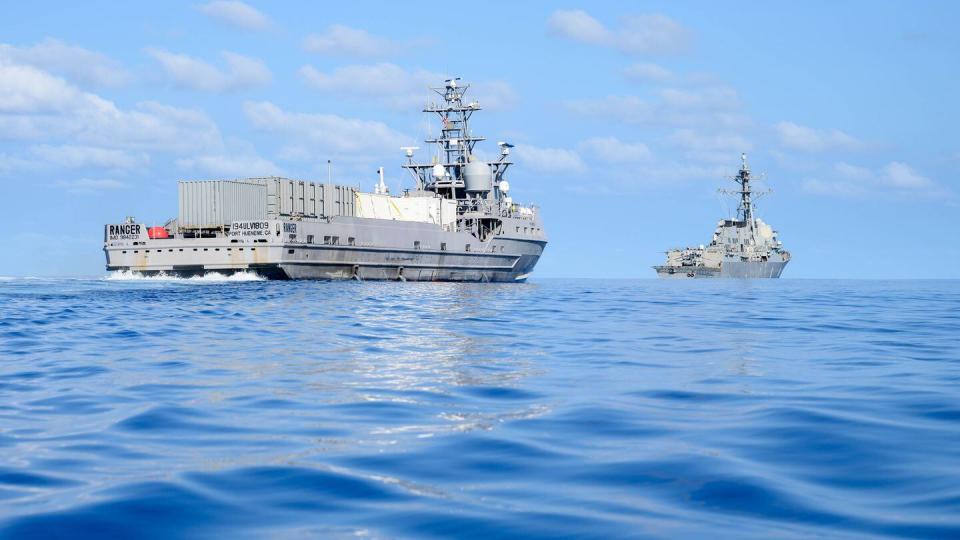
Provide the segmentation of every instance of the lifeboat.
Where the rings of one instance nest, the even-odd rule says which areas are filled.
[[[147,232],[150,239],[168,239],[169,235],[168,231],[162,226],[149,227]]]

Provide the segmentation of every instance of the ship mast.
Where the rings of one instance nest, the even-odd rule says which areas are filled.
[[[719,190],[722,193],[733,195],[735,194],[740,196],[740,200],[737,212],[737,222],[748,228],[751,238],[753,238],[756,226],[754,216],[753,199],[768,193],[770,191],[758,192],[754,192],[751,187],[751,182],[753,179],[747,160],[746,153],[741,153],[741,167],[737,175],[730,178],[739,185],[739,189],[735,191]]]
[[[416,163],[413,158],[414,147],[404,147],[409,161],[402,166],[410,171],[418,190],[432,191],[445,198],[454,199],[470,199],[465,182],[467,164],[474,160],[474,148],[478,142],[485,141],[484,137],[474,136],[469,125],[472,114],[481,109],[478,100],[466,101],[464,97],[470,86],[459,84],[460,78],[447,79],[443,87],[430,89],[444,100],[439,103],[429,103],[422,112],[437,116],[441,125],[440,136],[427,138],[424,142],[435,146],[436,150],[431,164]],[[501,159],[488,164],[492,180],[492,187],[496,188],[503,179],[504,172],[511,163],[507,159],[511,145],[507,143],[499,143],[501,150]],[[494,193],[499,194],[499,190],[495,189]]]
[[[753,225],[753,210],[751,196],[750,179],[751,181],[750,170],[747,161],[746,154],[742,152],[741,157],[742,164],[737,176],[733,180],[740,185],[740,190],[741,200],[738,209],[738,220],[749,223],[752,230]]]

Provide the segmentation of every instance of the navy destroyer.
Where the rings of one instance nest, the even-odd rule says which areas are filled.
[[[213,273],[252,272],[270,279],[328,279],[505,282],[525,281],[532,271],[548,242],[537,207],[513,202],[506,176],[512,144],[499,142],[499,158],[486,163],[473,150],[484,139],[470,131],[471,116],[481,108],[477,101],[464,98],[469,86],[450,78],[443,87],[432,89],[441,99],[422,110],[440,121],[439,136],[426,139],[433,150],[429,164],[414,161],[415,147],[403,147],[408,162],[401,166],[411,174],[415,186],[394,197],[384,183],[382,167],[373,193],[351,186],[274,177],[179,182],[179,215],[162,226],[150,227],[131,218],[104,227],[104,248],[107,270],[149,275],[192,276]]]
[[[668,278],[779,278],[784,268],[791,258],[790,253],[784,250],[775,230],[754,215],[753,194],[751,187],[751,172],[747,163],[746,154],[741,154],[741,170],[732,178],[737,184],[739,189],[730,193],[738,195],[740,200],[736,219],[720,219],[709,245],[666,251],[667,259],[666,264],[653,267],[659,277]]]

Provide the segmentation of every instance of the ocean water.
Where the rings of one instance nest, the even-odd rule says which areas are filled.
[[[514,285],[258,281],[249,276],[236,279],[172,280],[91,279],[87,280],[0,279],[0,538],[369,538],[508,537],[771,538],[960,537],[960,281],[664,281],[544,280]]]

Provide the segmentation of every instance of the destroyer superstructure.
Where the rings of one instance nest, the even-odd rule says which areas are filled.
[[[129,217],[123,223],[104,226],[104,247],[107,270],[185,276],[212,273],[252,272],[273,279],[365,279],[437,281],[524,281],[534,268],[547,242],[537,207],[515,203],[509,195],[509,184],[504,175],[509,166],[510,144],[501,141],[499,158],[487,164],[473,150],[484,138],[473,135],[468,122],[481,105],[464,97],[469,86],[450,78],[443,87],[431,89],[442,99],[422,109],[440,121],[440,134],[425,141],[435,149],[428,164],[414,161],[415,147],[402,147],[415,187],[393,197],[384,182],[382,168],[372,194],[350,186],[273,177],[259,177],[236,180],[183,181],[179,182],[179,215],[162,226],[149,227]]]
[[[720,219],[709,245],[668,250],[666,264],[654,267],[659,277],[667,278],[709,278],[716,277],[739,278],[779,278],[790,257],[790,253],[784,250],[775,230],[754,215],[753,194],[751,187],[751,173],[744,153],[739,173],[733,178],[739,189],[733,193],[739,196],[739,204],[736,219]]]

